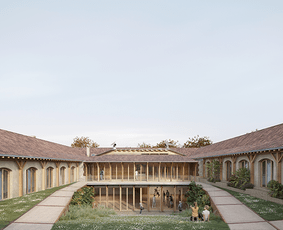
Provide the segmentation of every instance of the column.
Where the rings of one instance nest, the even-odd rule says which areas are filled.
[[[140,187],[140,203],[142,203],[142,187]]]
[[[161,199],[160,206],[160,211],[163,212],[163,186],[161,186],[161,197],[160,201]]]
[[[135,211],[135,186],[133,186],[133,211]]]
[[[205,169],[206,171],[205,159],[203,159],[203,178],[206,178]]]
[[[97,181],[100,181],[100,172],[99,163],[97,163],[97,174],[98,178]]]
[[[42,169],[42,190],[45,190],[45,170],[47,162],[45,161],[40,161]]]
[[[236,164],[237,156],[232,156],[231,159],[232,159],[233,167],[233,173],[237,172],[236,171]]]
[[[197,163],[195,163],[194,172],[194,181],[196,182],[197,168]]]
[[[172,161],[171,167],[170,180],[172,183],[172,171],[173,173],[172,166],[173,168],[173,163]]]
[[[142,164],[140,164],[140,181],[142,181],[142,174],[143,168]]]
[[[108,186],[106,186],[106,206],[108,209]]]
[[[158,168],[159,166],[158,171],[158,180],[160,183],[160,165],[161,163],[159,161]]]
[[[147,186],[147,205],[148,209],[147,207],[149,213],[150,210],[150,201],[149,190],[149,186]]]
[[[105,162],[103,165],[104,176],[103,174],[103,180],[107,179],[106,178],[106,173],[105,166]]]
[[[128,212],[128,186],[126,189],[126,209]]]
[[[122,189],[120,184],[119,188],[120,192],[120,212],[122,209]]]
[[[134,163],[134,182],[136,178],[135,171],[136,171],[135,162]]]
[[[251,169],[250,171],[251,175],[251,179],[250,180],[253,185],[254,183],[254,163],[256,156],[256,154],[252,155],[248,155],[249,161],[250,161]]]
[[[68,165],[68,182],[70,185],[71,181],[71,163],[67,163]]]
[[[116,165],[116,181],[118,179],[117,176],[117,162]]]
[[[148,181],[148,175],[149,171],[148,166],[148,161],[147,163],[147,170],[146,181]]]
[[[59,172],[60,162],[55,162],[56,168],[56,185],[58,188],[59,184]]]
[[[23,169],[26,163],[26,161],[16,160],[17,166],[18,164],[19,174],[19,195],[20,197],[23,196]]]
[[[121,162],[122,176],[122,182],[124,178],[124,166],[122,162]]]
[[[183,191],[183,187],[181,187],[181,195],[180,200],[182,203]]]
[[[79,181],[79,163],[76,163],[76,169],[77,177],[77,181]]]
[[[182,181],[184,181],[184,172],[185,166],[184,168],[185,164],[186,163],[183,163],[183,167],[182,171],[183,173],[182,177]]]
[[[190,163],[188,163],[188,180],[190,180]]]
[[[110,171],[110,182],[112,179],[112,165],[113,164],[109,163]]]
[[[220,168],[220,173],[219,171],[220,175],[220,178],[219,178],[221,182],[223,178],[223,159],[221,158],[219,158]]]
[[[128,182],[129,180],[129,162],[128,164]]]
[[[174,187],[174,212],[176,212],[176,200],[177,202],[176,195],[176,184]]]
[[[153,182],[155,179],[155,172],[154,171],[155,167],[154,162],[152,167],[153,177]]]

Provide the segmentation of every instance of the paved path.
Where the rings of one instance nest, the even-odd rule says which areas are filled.
[[[221,189],[215,187],[208,184],[202,183],[197,183],[202,185],[204,189],[208,192],[212,200],[217,207],[224,220],[228,225],[231,230],[245,229],[254,230],[266,230],[283,229],[283,220],[277,221],[269,221],[271,222],[266,221],[253,211],[229,193]]]
[[[228,225],[231,230],[245,229],[252,230],[266,230],[283,229],[283,220],[277,221],[266,221],[226,191],[204,183],[197,183],[202,185],[204,189],[208,192],[212,200],[217,207],[224,220]],[[57,191],[41,202],[4,229],[7,230],[50,230],[59,217],[65,209],[72,197],[73,193],[86,184],[86,182],[78,182],[74,184]],[[121,212],[120,215],[137,215],[138,212],[134,213],[133,212],[125,213]],[[168,213],[151,212],[147,214],[165,215]],[[173,213],[171,212],[167,214]]]
[[[20,217],[11,224],[4,229],[6,230],[50,230],[55,222],[57,221],[60,215],[64,212],[65,208],[69,203],[73,195],[73,193],[86,184],[85,182],[78,182],[55,192],[51,195],[35,206],[30,210],[26,213]]]

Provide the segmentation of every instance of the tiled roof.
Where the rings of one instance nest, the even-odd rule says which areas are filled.
[[[197,158],[204,158],[212,156],[217,156],[233,154],[238,154],[247,152],[260,151],[271,149],[283,149],[283,124],[282,124],[260,130],[256,131],[243,135],[223,141],[213,144],[209,146],[203,147],[197,150],[192,157]]]
[[[21,156],[38,158],[43,159],[55,159],[80,161],[86,153],[86,149],[81,149],[73,148],[66,146],[43,140],[33,137],[23,135],[0,129],[0,156]]]

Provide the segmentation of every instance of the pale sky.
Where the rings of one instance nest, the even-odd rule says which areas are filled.
[[[210,1],[154,1],[124,1],[72,0],[24,1],[0,0],[0,129],[7,130],[70,146],[75,136],[86,136],[95,141],[103,147],[109,147],[112,142],[116,141],[118,147],[134,147],[143,142],[154,144],[168,138],[177,140],[182,144],[190,137],[197,135],[210,137],[214,143],[249,132],[282,123],[283,103],[283,1],[259,1]]]

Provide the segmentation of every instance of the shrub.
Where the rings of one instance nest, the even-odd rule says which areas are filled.
[[[247,188],[253,188],[254,186],[254,185],[250,183],[250,170],[246,168],[240,168],[233,174],[231,176],[228,183],[227,184],[228,186],[238,188],[244,190]]]
[[[198,206],[202,207],[205,205],[210,205],[210,202],[208,194],[207,196],[206,194],[202,188],[202,186],[201,185],[197,185],[194,181],[190,183],[188,187],[189,187],[189,189],[186,193],[185,195],[187,198],[187,202],[189,205],[193,205],[195,201],[196,202],[198,203]]]
[[[207,180],[210,182],[216,183],[214,182],[220,182],[220,162],[217,160],[213,160],[212,162],[207,164],[208,178]]]
[[[70,203],[72,205],[92,205],[92,203],[94,200],[94,192],[92,187],[84,187],[78,190],[78,191],[74,193],[72,199]]]
[[[283,185],[280,183],[274,180],[272,180],[268,182],[267,186],[270,191],[269,192],[269,193],[272,197],[277,198],[283,199]]]

